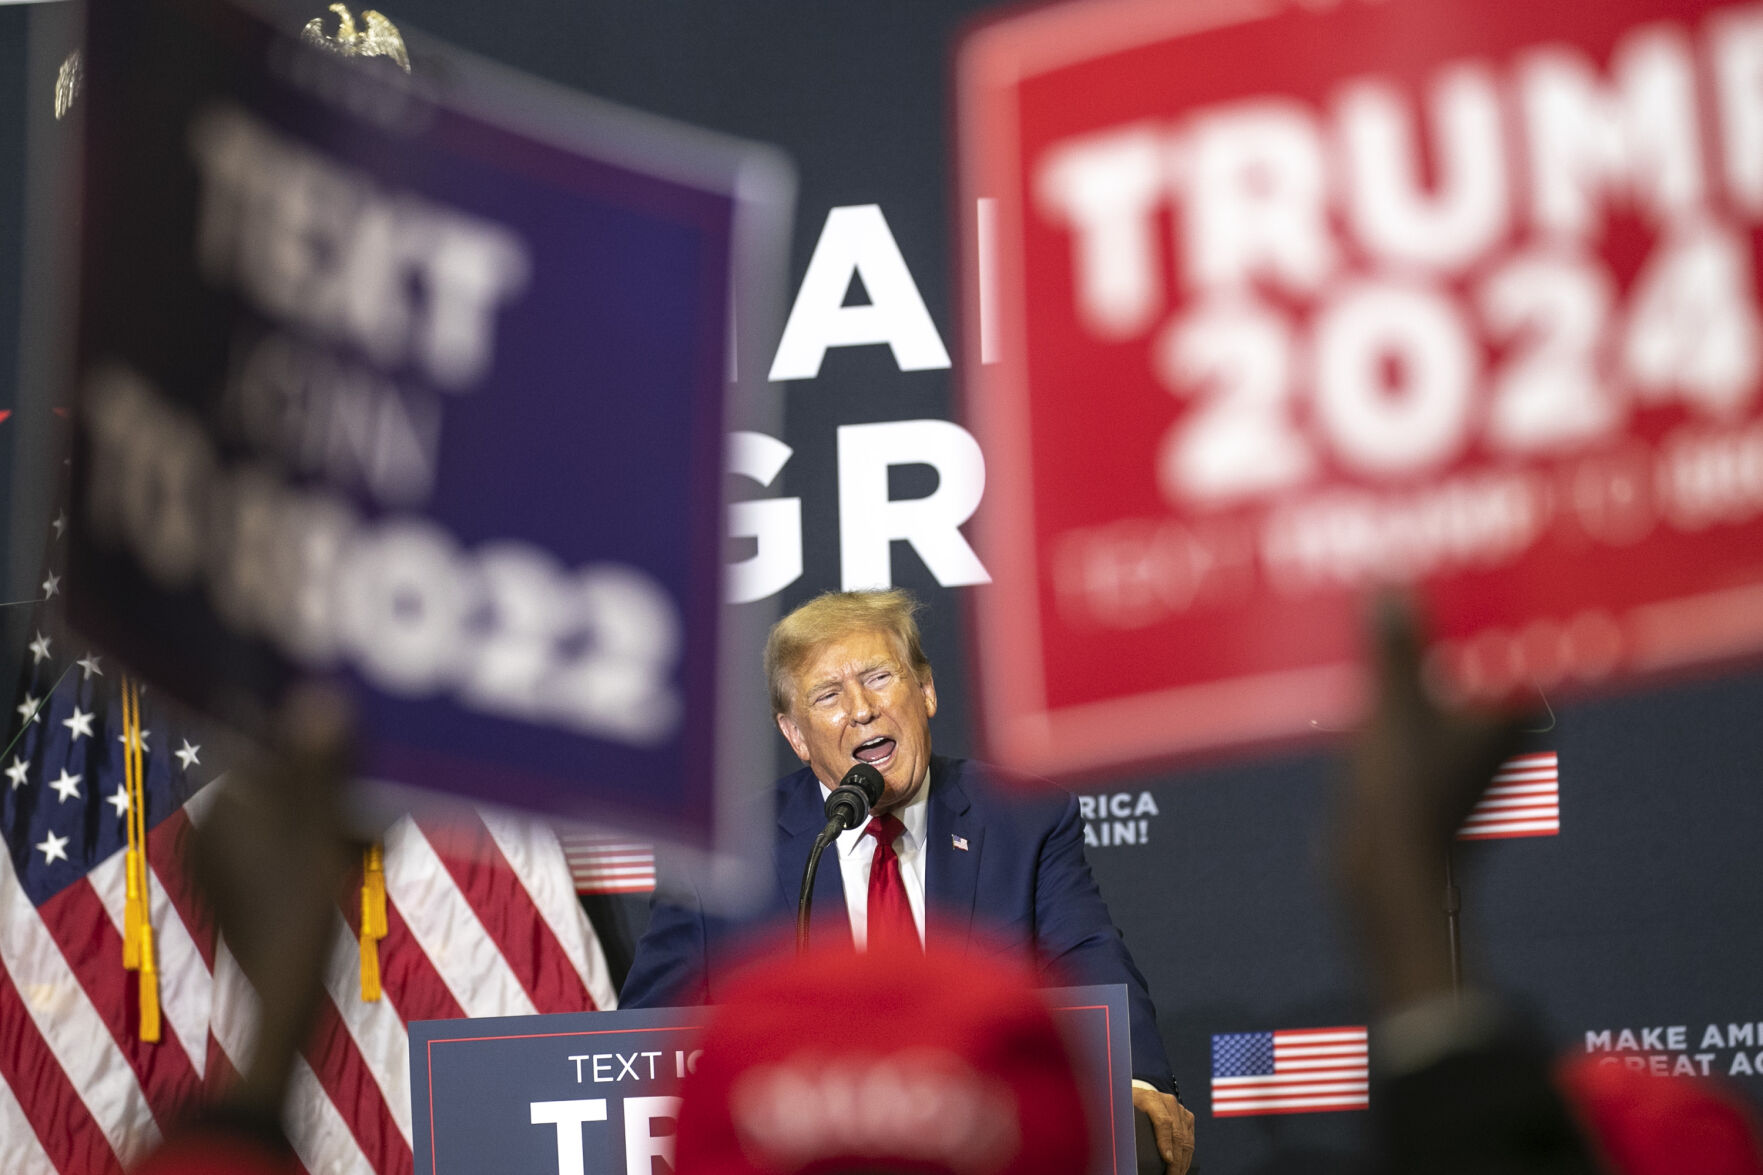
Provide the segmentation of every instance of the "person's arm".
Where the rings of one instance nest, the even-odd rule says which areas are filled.
[[[1354,922],[1380,1017],[1373,1031],[1373,1104],[1390,1172],[1435,1172],[1439,1175],[1590,1175],[1598,1168],[1553,1083],[1540,1044],[1487,993],[1454,993],[1444,919],[1446,865],[1456,831],[1517,739],[1512,719],[1443,708],[1430,697],[1422,680],[1420,636],[1405,606],[1386,599],[1374,619],[1374,711],[1356,740],[1339,801],[1336,853],[1340,888]]]
[[[1041,965],[1068,981],[1080,983],[1125,983],[1128,995],[1133,1053],[1133,1103],[1150,1121],[1167,1173],[1179,1175],[1187,1170],[1194,1150],[1194,1118],[1179,1102],[1148,989],[1106,907],[1084,855],[1081,818],[1076,796],[1069,796],[1042,846],[1035,883],[1036,945]]]
[[[1040,849],[1035,880],[1034,906],[1036,958],[1044,971],[1067,982],[1086,984],[1126,983],[1132,1020],[1133,1075],[1167,1092],[1174,1092],[1170,1068],[1156,1025],[1155,1012],[1145,979],[1136,966],[1096,884],[1084,854],[1081,817],[1075,795],[1067,797]]]
[[[707,921],[694,888],[682,883],[674,897],[663,897],[660,888],[652,904],[649,922],[637,945],[632,964],[619,995],[620,1009],[707,1004]]]
[[[293,1067],[323,995],[323,977],[350,863],[359,857],[344,834],[341,799],[350,771],[350,717],[344,702],[331,694],[313,691],[295,695],[283,712],[278,729],[282,751],[269,753],[217,783],[218,795],[192,837],[189,866],[227,946],[258,997],[255,1043],[243,1072],[219,1097],[168,1132],[166,1140],[138,1169],[145,1175],[292,1175],[302,1169],[282,1131],[282,1117]]]

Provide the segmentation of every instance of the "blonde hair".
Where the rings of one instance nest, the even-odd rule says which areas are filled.
[[[857,630],[880,630],[888,633],[921,683],[931,678],[931,665],[924,652],[915,615],[922,606],[908,591],[896,589],[826,592],[797,607],[773,626],[766,642],[764,665],[774,715],[788,714],[794,674],[819,647]]]

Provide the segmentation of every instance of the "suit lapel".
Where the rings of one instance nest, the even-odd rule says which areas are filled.
[[[933,757],[926,837],[925,882],[927,905],[927,942],[962,947],[966,944],[972,920],[985,832],[961,783],[959,765],[940,757]]]
[[[779,832],[774,860],[781,904],[793,928],[804,868],[817,835],[826,824],[818,782],[806,768],[786,778],[780,786],[778,817]],[[822,853],[814,886],[811,919],[811,940],[821,946],[833,943],[853,944],[836,841]]]

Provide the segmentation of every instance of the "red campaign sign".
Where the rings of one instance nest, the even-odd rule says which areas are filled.
[[[1481,0],[1094,0],[1009,15],[966,38],[959,66],[961,205],[983,209],[966,242],[971,316],[966,404],[988,458],[991,497],[979,538],[995,582],[976,610],[984,729],[991,754],[1024,769],[1058,773],[1287,739],[1353,723],[1362,703],[1359,606],[1373,584],[1416,584],[1434,626],[1428,665],[1436,680],[1470,696],[1571,692],[1763,649],[1763,344],[1756,280],[1763,201],[1763,6],[1592,0],[1544,4]]]

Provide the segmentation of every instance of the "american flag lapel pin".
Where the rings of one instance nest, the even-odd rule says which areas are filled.
[[[958,835],[951,834],[951,844],[954,849],[964,852],[969,851],[969,845],[967,839]]]

